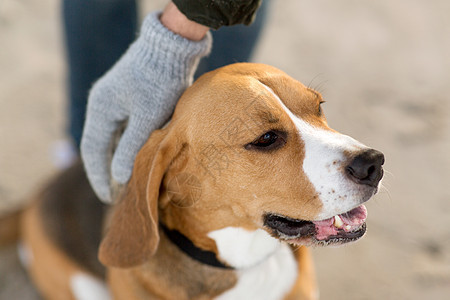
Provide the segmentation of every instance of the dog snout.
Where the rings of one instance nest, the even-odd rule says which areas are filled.
[[[382,166],[385,160],[384,155],[380,152],[374,149],[370,149],[362,152],[357,155],[350,163],[345,169],[346,173],[351,180],[359,184],[363,184],[368,185],[376,188],[383,175],[383,171]]]

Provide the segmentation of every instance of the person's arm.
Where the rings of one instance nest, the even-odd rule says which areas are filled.
[[[231,6],[233,10],[230,12],[230,1],[218,1],[210,10],[202,6],[200,14],[207,14],[198,21],[192,20],[199,15],[191,9],[204,0],[183,0],[176,2],[184,8],[183,14],[171,1],[162,14],[152,13],[145,18],[138,38],[114,66],[95,83],[89,94],[85,125],[81,142],[81,154],[88,178],[96,194],[102,201],[112,203],[110,187],[112,179],[121,184],[127,183],[131,175],[136,155],[153,130],[159,128],[167,122],[181,94],[192,82],[194,73],[200,59],[209,53],[212,41],[207,28],[229,23],[230,16],[236,15],[238,19],[231,22],[247,22],[252,16],[243,19],[240,5],[257,6],[261,0],[235,0],[239,5]],[[124,122],[128,123],[110,162],[109,151],[117,130]],[[233,9],[238,11],[235,15]]]
[[[196,38],[203,38],[198,41],[193,41],[176,34],[160,23],[160,13],[152,13],[145,18],[138,38],[115,65],[95,83],[89,94],[85,125],[81,142],[81,154],[88,178],[98,197],[105,202],[112,203],[110,187],[112,177],[117,183],[124,184],[129,180],[133,167],[136,154],[148,138],[151,132],[167,122],[180,95],[192,82],[193,74],[200,59],[209,53],[211,45],[211,35],[201,27],[199,31],[188,31],[188,36]],[[120,139],[111,162],[108,155],[117,130],[124,122],[128,122],[126,128]],[[179,24],[192,22],[187,20],[181,20]]]
[[[209,29],[209,27],[199,24],[190,20],[182,13],[178,9],[172,1],[166,7],[163,12],[160,18],[161,23],[166,27],[173,32],[190,40],[195,41],[199,41],[205,36]]]

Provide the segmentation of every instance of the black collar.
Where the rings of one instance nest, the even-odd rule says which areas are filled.
[[[160,225],[166,235],[169,239],[171,241],[182,251],[190,257],[195,260],[207,265],[225,269],[233,269],[233,268],[224,264],[218,260],[215,253],[210,251],[206,251],[199,248],[192,243],[192,241],[178,231],[176,230],[171,230],[161,223]]]

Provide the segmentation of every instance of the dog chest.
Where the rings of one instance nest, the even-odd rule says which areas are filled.
[[[216,298],[221,300],[232,299],[282,299],[289,293],[293,286],[298,275],[297,270],[297,263],[291,249],[287,244],[281,243],[262,230],[257,230],[252,232],[239,228],[229,227],[224,229],[210,233],[209,236],[215,240],[219,251],[219,256],[233,267],[235,267],[238,278],[237,284],[231,289]]]

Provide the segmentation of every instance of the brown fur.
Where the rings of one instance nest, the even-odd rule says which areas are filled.
[[[305,174],[298,174],[304,156],[302,142],[296,134],[289,135],[290,143],[275,153],[260,153],[244,150],[243,146],[268,130],[281,128],[291,132],[295,131],[294,125],[267,91],[262,89],[261,82],[272,88],[292,111],[309,122],[327,129],[325,118],[317,111],[322,97],[280,71],[268,66],[252,64],[236,64],[205,75],[182,95],[169,126],[154,132],[137,156],[131,180],[112,217],[110,227],[100,248],[100,259],[105,264],[114,267],[136,267],[141,270],[143,264],[154,256],[161,240],[156,226],[160,221],[172,229],[178,230],[194,242],[198,247],[218,253],[214,241],[207,237],[207,233],[228,226],[242,227],[252,230],[262,227],[262,215],[267,212],[287,215],[300,219],[312,219],[321,210],[321,204],[311,184]],[[183,173],[194,174],[201,185],[201,195],[191,206],[180,205],[179,195],[170,192],[170,180]],[[208,167],[209,159],[205,153],[209,147],[225,155],[227,160],[226,167],[219,170]],[[113,269],[110,282],[112,286],[120,285],[120,273],[129,278],[136,270]],[[227,140],[226,131],[234,119],[243,126],[241,134]],[[153,288],[147,286],[150,295]],[[306,249],[299,252],[307,254]]]
[[[130,300],[137,299],[210,299],[218,295],[234,286],[237,279],[234,271],[207,266],[192,259],[183,253],[164,236],[161,234],[160,244],[157,251],[152,259],[145,263],[134,268],[126,269],[122,269],[114,268],[110,269],[108,280],[116,299],[125,299]]]
[[[104,277],[105,269],[97,258],[97,252],[101,239],[103,222],[103,218],[107,207],[97,198],[87,179],[81,162],[77,162],[76,164],[64,172],[55,177],[53,180],[39,196],[40,199],[39,212],[43,227],[49,238],[69,257],[97,276]]]
[[[14,243],[19,239],[20,233],[20,218],[22,214],[22,210],[18,210],[11,213],[7,213],[3,216],[0,216],[0,248]]]
[[[204,75],[183,94],[167,127],[155,131],[137,155],[132,177],[117,201],[99,250],[99,260],[108,267],[107,278],[115,299],[210,299],[233,287],[237,283],[236,271],[219,269],[204,265],[188,257],[166,239],[159,229],[160,222],[188,237],[197,247],[218,253],[215,242],[207,236],[209,232],[231,226],[255,230],[263,227],[263,214],[272,213],[310,221],[321,211],[321,203],[311,183],[301,169],[304,156],[303,143],[295,130],[295,126],[276,101],[260,83],[270,86],[290,110],[311,124],[330,131],[319,109],[321,96],[275,68],[257,64],[235,64]],[[70,299],[68,292],[68,281],[75,271],[90,272],[63,252],[46,234],[39,212],[39,200],[28,210],[24,219],[24,238],[36,257],[31,267],[31,274],[48,299]],[[315,278],[309,252],[305,247],[295,251],[300,274],[292,291],[286,298],[292,299],[300,297],[312,300],[315,289]],[[288,143],[276,151],[263,152],[248,150],[244,147],[269,130],[286,130]],[[192,178],[198,183],[198,193],[186,196],[191,191],[185,186],[173,193],[175,178]]]
[[[73,275],[79,272],[89,274],[89,271],[76,263],[62,251],[55,244],[49,237],[43,226],[41,216],[39,212],[40,201],[38,200],[31,205],[26,211],[22,220],[22,229],[23,227],[22,237],[24,244],[31,253],[31,263],[28,267],[28,271],[34,282],[45,299],[53,300],[66,299],[74,299],[70,287],[70,280]]]
[[[287,295],[286,299],[317,299],[319,298],[314,266],[312,256],[309,249],[303,246],[293,250],[298,263],[298,272],[299,276],[297,280],[295,285],[289,295]]]

